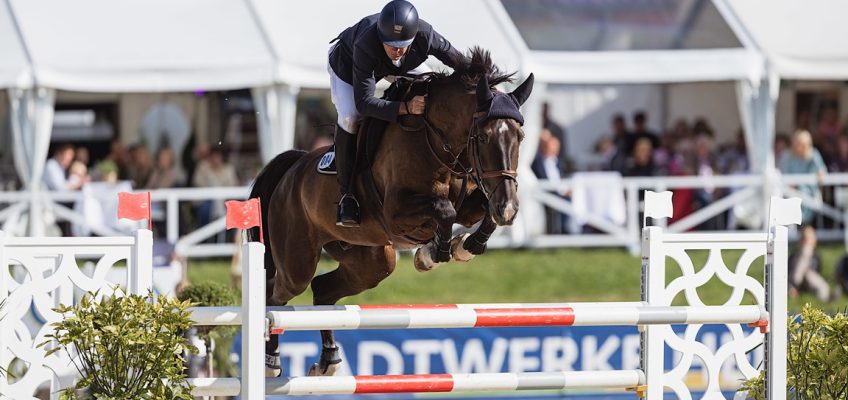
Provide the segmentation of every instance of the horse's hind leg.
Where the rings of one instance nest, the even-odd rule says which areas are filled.
[[[332,305],[342,298],[353,295],[374,287],[393,272],[396,263],[395,252],[392,246],[383,246],[371,247],[357,246],[344,251],[337,242],[326,245],[324,249],[340,263],[336,270],[316,277],[312,280],[313,298],[314,305]],[[313,365],[308,375],[333,375],[341,361],[332,330],[321,330],[322,350],[319,362]]]
[[[269,277],[266,288],[266,300],[268,306],[283,306],[294,297],[305,291],[314,275],[320,256],[320,248],[314,249],[315,245],[305,235],[287,234],[285,242],[280,243],[280,248],[274,248],[274,257],[268,257],[266,252],[266,269],[270,267],[276,270],[273,274],[266,270],[266,277]],[[279,335],[271,335],[266,343],[266,376],[277,376],[281,375],[280,359],[278,350],[279,346]],[[281,262],[275,266],[274,262],[275,258]]]

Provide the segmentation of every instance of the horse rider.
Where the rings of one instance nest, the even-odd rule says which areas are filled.
[[[336,130],[334,139],[337,178],[342,194],[338,204],[336,225],[348,227],[358,226],[360,222],[359,205],[352,192],[355,172],[357,126],[361,116],[367,116],[395,123],[400,115],[424,113],[426,101],[425,96],[417,96],[406,102],[381,100],[375,96],[375,83],[384,78],[413,73],[427,72],[423,63],[431,54],[451,68],[464,56],[458,51],[428,23],[419,19],[416,8],[406,0],[394,0],[385,5],[381,13],[368,16],[341,32],[330,44],[328,70],[331,82],[331,97],[338,114]]]

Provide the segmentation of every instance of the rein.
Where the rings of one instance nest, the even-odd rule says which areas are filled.
[[[482,183],[486,179],[501,178],[492,191],[493,192],[508,179],[515,181],[518,173],[513,169],[504,169],[489,171],[483,169],[478,146],[482,139],[478,123],[480,118],[484,117],[487,113],[478,111],[473,114],[465,147],[456,151],[452,148],[443,130],[433,125],[429,118],[429,106],[425,104],[425,109],[422,117],[427,145],[432,156],[453,175],[462,178],[460,194],[456,207],[460,207],[466,195],[466,189],[469,178],[473,180],[488,201],[491,194]],[[451,158],[450,165],[444,161],[437,151],[431,140],[431,134],[435,134],[443,142],[441,150]],[[468,150],[468,157],[472,164],[471,166],[465,166],[459,158],[465,150]],[[403,130],[409,132],[421,131],[421,127],[412,127],[397,123]],[[429,93],[429,85],[433,79],[431,74],[422,80],[427,86],[426,92]],[[412,84],[410,84],[401,98],[407,98],[412,88]]]

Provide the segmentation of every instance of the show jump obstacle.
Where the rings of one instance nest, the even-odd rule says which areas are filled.
[[[661,398],[667,389],[683,400],[693,397],[683,381],[696,356],[701,360],[708,378],[705,399],[724,398],[719,387],[720,366],[732,357],[746,379],[759,374],[745,353],[765,343],[764,363],[769,400],[786,398],[786,364],[787,226],[793,218],[771,218],[767,233],[667,234],[659,227],[645,227],[642,234],[641,302],[536,304],[469,304],[265,307],[264,247],[259,243],[244,243],[242,250],[242,307],[199,307],[191,310],[198,325],[242,325],[242,378],[191,378],[195,395],[241,395],[242,399],[262,399],[266,394],[283,395],[494,391],[601,388],[631,390],[652,400]],[[264,374],[264,346],[267,335],[296,330],[332,330],[554,326],[599,326],[604,325],[629,325],[641,328],[641,367],[636,370],[365,376],[266,378]],[[11,238],[0,235],[0,257],[4,266],[0,274],[0,294],[8,294],[8,313],[0,331],[0,365],[7,365],[14,356],[31,365],[25,376],[11,384],[0,378],[0,392],[15,398],[31,397],[36,386],[52,376],[52,388],[68,387],[74,376],[60,373],[70,362],[60,351],[47,358],[35,347],[51,329],[46,325],[32,338],[23,321],[30,302],[49,323],[60,317],[49,309],[60,303],[72,303],[76,293],[107,287],[108,283],[97,280],[118,261],[126,260],[128,267],[128,286],[130,293],[144,293],[150,285],[152,241],[149,230],[139,230],[133,238]],[[725,324],[732,339],[713,352],[695,339],[702,324]],[[715,277],[732,289],[729,299],[722,305],[704,305],[696,290]],[[92,275],[81,274],[75,260],[82,256],[98,259]],[[686,251],[707,250],[707,263],[697,271]],[[764,256],[764,283],[748,275],[751,266]],[[666,284],[666,262],[671,258],[683,274]],[[721,256],[726,249],[742,253],[734,267],[728,267]],[[665,365],[666,346],[682,355],[677,365]],[[780,213],[800,214],[799,202],[794,202]],[[774,198],[770,211],[775,216],[785,200]],[[30,279],[20,279],[9,266],[23,268]],[[681,294],[689,306],[672,306],[672,301]],[[687,325],[682,335],[674,333],[672,325]],[[746,292],[757,304],[742,305]],[[646,210],[652,209],[654,199],[646,198]],[[748,333],[740,324],[758,328]],[[54,368],[60,378],[49,371]]]

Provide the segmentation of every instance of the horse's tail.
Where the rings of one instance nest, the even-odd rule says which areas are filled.
[[[273,265],[273,260],[271,252],[270,242],[267,238],[268,232],[267,228],[268,210],[272,195],[285,174],[291,167],[296,162],[307,153],[301,150],[289,150],[278,155],[267,164],[257,176],[253,184],[249,198],[260,198],[261,217],[261,221],[264,233],[266,237],[265,244],[265,259],[266,275],[269,279],[273,277],[276,271]],[[259,239],[259,228],[252,228],[248,230],[248,240],[255,241]]]

